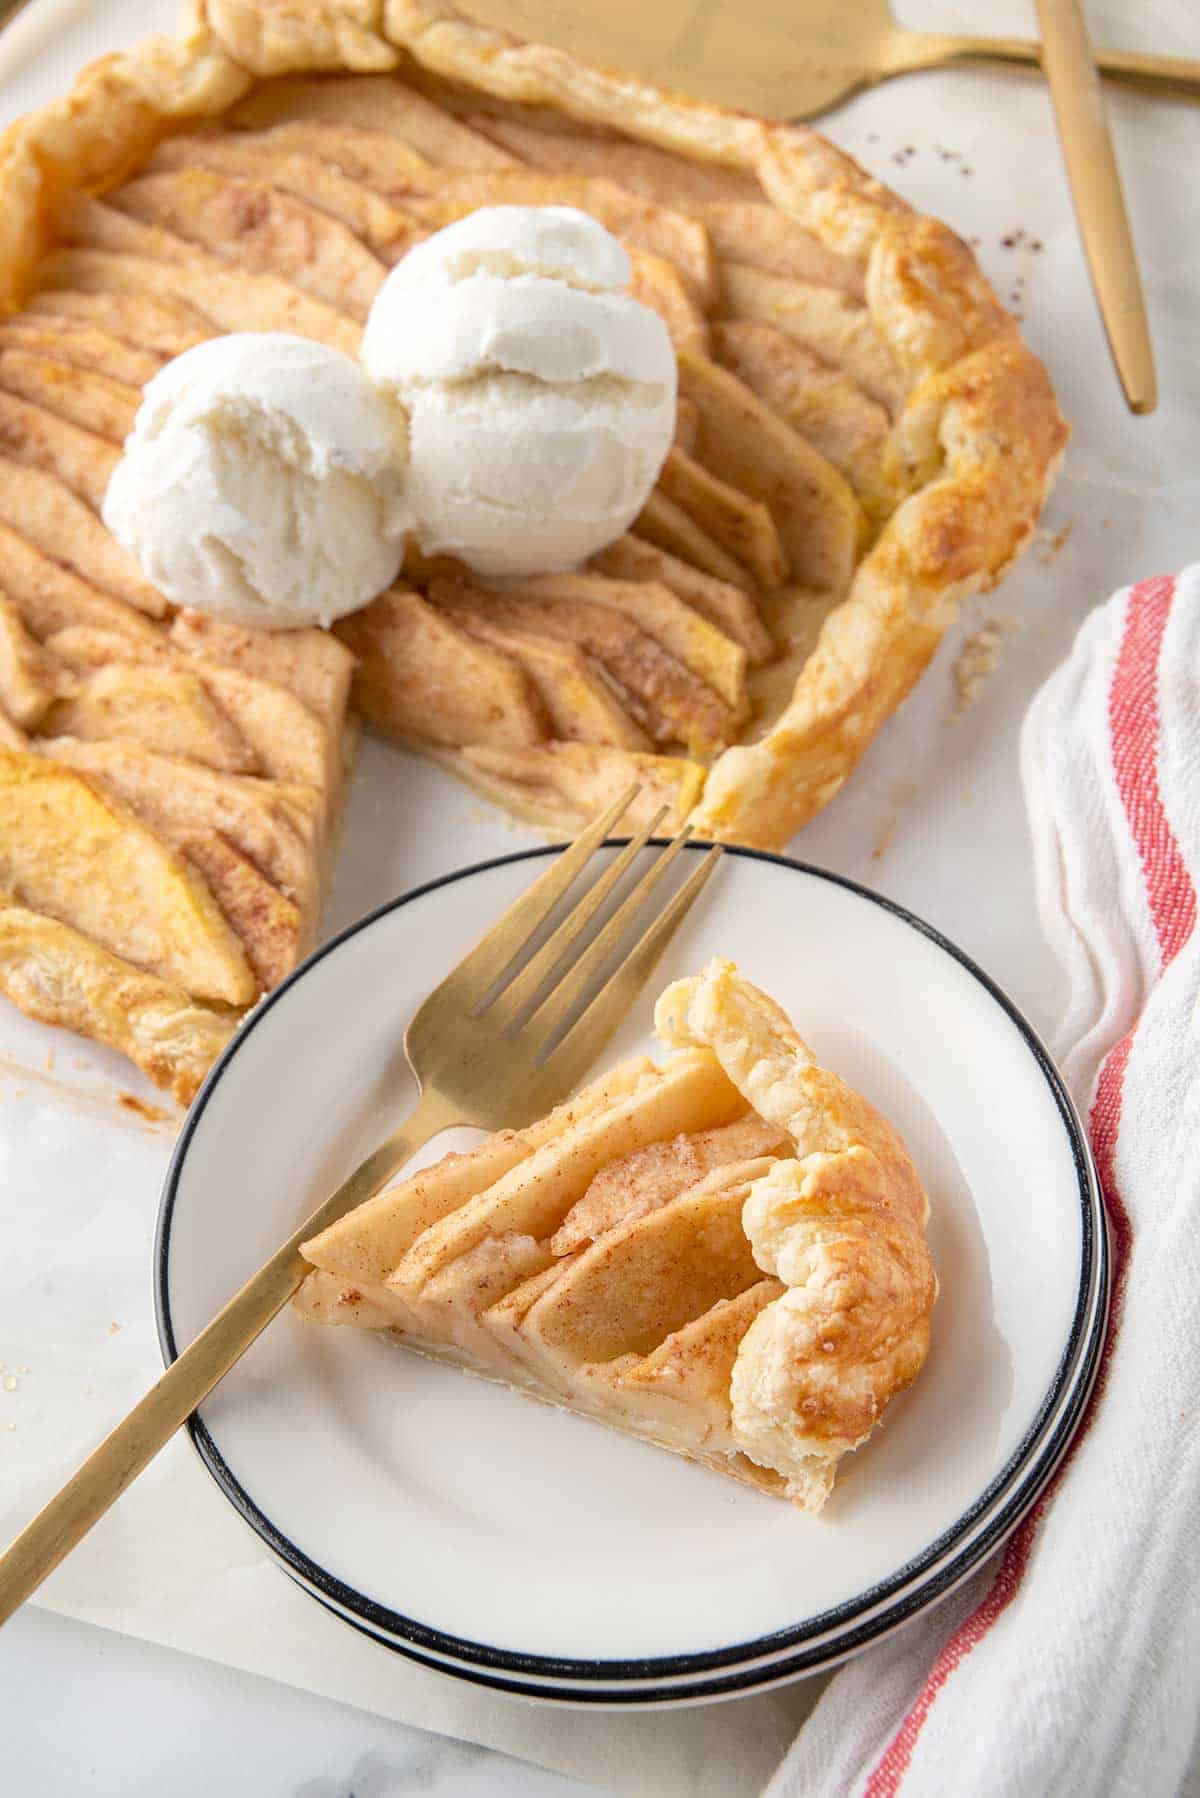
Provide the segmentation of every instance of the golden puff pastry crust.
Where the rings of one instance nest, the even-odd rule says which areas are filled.
[[[0,988],[31,1017],[40,1022],[82,1033],[125,1055],[182,1104],[189,1103],[212,1064],[233,1035],[240,1014],[232,1010],[201,1005],[178,986],[144,972],[63,923],[15,903],[0,890]]]
[[[715,961],[698,976],[677,982],[660,997],[655,1016],[656,1033],[672,1048],[709,1048],[760,1118],[784,1132],[793,1150],[751,1183],[741,1219],[758,1266],[787,1288],[759,1312],[740,1342],[731,1377],[733,1440],[748,1458],[785,1476],[788,1496],[806,1509],[819,1509],[831,1488],[840,1458],[867,1438],[890,1401],[913,1382],[925,1361],[938,1285],[925,1238],[930,1204],[899,1135],[870,1103],[835,1074],[819,1066],[783,1011],[725,961]]]
[[[890,1124],[836,1075],[818,1066],[780,1008],[723,961],[668,989],[657,1007],[656,1028],[669,1052],[658,1066],[643,1059],[620,1066],[527,1130],[500,1133],[397,1184],[303,1246],[313,1270],[296,1301],[307,1319],[391,1333],[408,1346],[621,1429],[814,1512],[824,1506],[842,1456],[865,1440],[893,1398],[915,1379],[925,1359],[937,1286],[924,1236],[928,1204],[910,1158]]]
[[[982,277],[968,248],[945,226],[916,212],[813,131],[723,110],[477,24],[438,0],[199,0],[185,36],[154,40],[84,70],[71,95],[9,128],[0,145],[0,310],[21,304],[65,194],[106,189],[138,167],[161,137],[222,114],[264,79],[321,72],[396,73],[442,92],[475,95],[515,129],[529,109],[660,151],[759,193],[804,228],[818,266],[836,267],[847,294],[821,288],[807,329],[843,349],[859,382],[857,408],[892,419],[876,477],[895,500],[848,585],[813,614],[815,642],[783,665],[751,739],[724,749],[678,784],[700,831],[715,837],[778,849],[835,794],[877,731],[918,679],[964,597],[994,584],[1030,539],[1068,435],[1045,372]],[[520,767],[493,766],[501,752],[487,744],[449,759],[457,771],[550,826],[574,822],[581,777],[562,753],[519,754]],[[786,281],[734,262],[726,266],[742,319],[776,319]],[[677,548],[682,523],[663,495],[644,535],[667,548]],[[714,234],[734,229],[737,201],[713,222]]]

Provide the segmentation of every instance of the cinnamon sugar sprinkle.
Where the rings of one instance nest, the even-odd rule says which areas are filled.
[[[154,1105],[127,1091],[120,1091],[117,1096],[117,1102],[120,1107],[134,1113],[149,1122],[156,1123],[167,1121],[170,1115],[164,1108]]]

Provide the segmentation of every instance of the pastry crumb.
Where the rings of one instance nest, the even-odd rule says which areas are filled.
[[[877,860],[885,855],[893,842],[901,814],[905,806],[916,797],[920,789],[916,781],[902,780],[894,783],[891,794],[894,809],[885,818],[871,852],[871,858]]]
[[[14,1375],[10,1374],[4,1377],[2,1382],[4,1391],[9,1392],[14,1392],[18,1390],[19,1384],[18,1378]]]
[[[1056,532],[1038,530],[1035,534],[1034,555],[1042,565],[1048,566],[1055,560],[1070,538],[1074,527],[1072,523],[1068,523]]]
[[[120,1332],[123,1326],[115,1320],[110,1322],[107,1330],[110,1335]]]
[[[995,671],[1001,661],[1005,639],[1018,628],[1018,621],[1013,615],[997,615],[981,625],[968,637],[953,664],[952,671],[957,692],[957,701],[950,715],[952,723],[962,718],[975,702],[984,684]]]

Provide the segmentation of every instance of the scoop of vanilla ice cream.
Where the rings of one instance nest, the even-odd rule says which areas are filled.
[[[391,271],[372,307],[360,352],[371,376],[409,412],[409,494],[420,544],[427,553],[450,552],[484,575],[509,575],[557,571],[575,566],[623,533],[643,508],[673,439],[678,371],[670,338],[660,318],[624,292],[633,274],[627,252],[600,224],[575,208],[499,206],[477,210],[418,245]]]
[[[252,626],[277,630],[330,621],[370,601],[396,578],[411,517],[403,493],[406,423],[353,359],[320,344],[281,333],[227,335],[204,342],[171,361],[147,384],[135,424],[104,496],[103,521],[167,599]]]

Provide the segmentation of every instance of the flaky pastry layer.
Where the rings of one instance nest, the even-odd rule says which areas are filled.
[[[739,975],[731,962],[714,961],[701,975],[678,982],[661,995],[655,1014],[656,1032],[672,1048],[709,1048],[759,1117],[783,1130],[793,1151],[752,1181],[742,1220],[759,1268],[784,1282],[786,1290],[756,1316],[741,1342],[730,1381],[733,1436],[742,1453],[785,1477],[789,1497],[814,1510],[832,1486],[839,1459],[867,1438],[890,1401],[914,1381],[929,1351],[931,1312],[939,1289],[925,1241],[929,1204],[913,1163],[895,1130],[861,1095],[816,1061],[782,1009]]]

